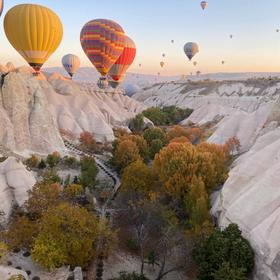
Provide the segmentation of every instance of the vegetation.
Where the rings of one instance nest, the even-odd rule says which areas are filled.
[[[149,108],[146,110],[142,112],[143,116],[144,116],[151,120],[154,124],[158,126],[163,125],[172,125],[177,124],[188,117],[189,117],[193,110],[189,109],[182,109],[175,106],[169,106],[161,108],[155,107]]]
[[[96,181],[96,177],[98,173],[98,169],[95,162],[94,158],[90,157],[83,157],[80,162],[81,168],[81,172],[80,181],[81,185],[85,188],[89,188],[91,191],[95,187]]]
[[[135,133],[139,133],[143,131],[145,123],[144,122],[144,116],[143,114],[139,114],[131,121],[130,125],[130,129]]]
[[[31,155],[31,157],[26,160],[25,164],[30,168],[37,168],[39,164],[39,158],[35,155]]]
[[[198,266],[198,280],[212,280],[233,279],[240,280],[247,279],[248,274],[252,271],[254,264],[254,253],[248,241],[242,237],[241,232],[236,224],[231,224],[223,231],[215,229],[211,235],[205,239],[201,241],[197,248],[195,249],[194,254],[195,259]]]
[[[149,279],[142,275],[137,274],[136,272],[130,273],[125,272],[121,272],[119,277],[110,279],[111,280],[149,280]]]
[[[61,158],[60,154],[58,152],[54,152],[54,153],[48,155],[46,161],[46,162],[49,166],[49,167],[53,168],[54,167],[60,162]]]
[[[97,144],[93,134],[87,131],[85,131],[80,134],[79,142],[80,140],[80,146],[83,150],[87,150],[93,152],[95,152],[97,148]]]

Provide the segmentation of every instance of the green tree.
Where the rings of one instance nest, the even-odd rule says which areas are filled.
[[[165,146],[164,142],[160,139],[156,139],[152,140],[150,144],[149,151],[150,159],[154,159],[155,155],[160,152],[161,149]]]
[[[162,125],[166,124],[166,116],[162,111],[160,108],[152,107],[151,107],[142,112],[143,115],[154,123],[154,125]]]
[[[143,135],[144,139],[147,141],[148,145],[151,145],[152,141],[158,139],[162,141],[162,143],[166,144],[166,135],[164,131],[161,128],[157,127],[153,127],[146,129]]]
[[[98,169],[95,162],[94,158],[90,157],[83,157],[80,162],[81,166],[81,171],[80,180],[81,184],[84,188],[88,188],[92,191],[95,186],[96,182],[96,177],[98,173]]]
[[[54,167],[60,162],[61,158],[60,154],[57,152],[53,152],[53,153],[48,155],[46,161],[48,165],[52,168]]]
[[[223,263],[219,269],[213,273],[213,279],[216,280],[248,280],[248,278],[245,273],[243,268],[235,268],[231,267],[230,263],[226,262],[224,263]]]
[[[243,271],[243,277],[247,276],[252,271],[254,264],[254,253],[248,241],[242,237],[241,232],[236,224],[231,224],[223,231],[217,229],[208,237],[202,240],[195,250],[194,253],[194,257],[198,267],[198,280],[213,280],[218,279],[221,274],[230,269],[237,269],[238,273],[242,275],[241,271]]]
[[[31,157],[27,159],[25,163],[26,163],[26,165],[30,168],[36,168],[39,164],[39,159],[36,155],[32,154],[34,155],[31,155]]]
[[[130,124],[130,127],[133,132],[138,133],[142,131],[143,131],[145,123],[144,122],[144,116],[143,114],[140,114],[136,115],[134,119],[133,118]]]

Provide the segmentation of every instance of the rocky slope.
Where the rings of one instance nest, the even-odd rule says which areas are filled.
[[[123,126],[128,124],[129,119],[142,110],[143,106],[134,100],[124,96],[118,91],[104,93],[100,91],[92,84],[78,84],[58,74],[42,74],[37,77],[33,76],[29,68],[24,67],[16,69],[10,64],[5,67],[0,66],[0,73],[6,75],[2,77],[2,85],[0,91],[0,143],[13,151],[21,153],[30,151],[40,153],[48,153],[56,150],[60,151],[64,149],[64,145],[60,133],[60,129],[68,130],[77,136],[81,132],[85,130],[93,132],[99,141],[112,141],[114,138],[112,127],[117,126]]]
[[[223,144],[229,137],[236,136],[241,140],[243,154],[234,163],[228,179],[213,206],[212,214],[216,216],[220,226],[224,227],[230,223],[238,223],[244,234],[250,241],[256,253],[256,266],[254,280],[275,280],[280,279],[280,242],[279,238],[280,222],[280,132],[279,124],[280,118],[279,110],[280,106],[280,81],[274,80],[255,79],[255,80],[233,82],[228,81],[218,82],[209,81],[188,83],[184,82],[161,84],[157,84],[138,93],[133,97],[149,106],[176,105],[184,108],[189,107],[194,109],[193,114],[182,123],[192,122],[202,124],[209,122],[216,124],[209,141]]]
[[[21,207],[27,198],[27,192],[32,188],[36,181],[34,176],[31,172],[27,171],[24,165],[17,159],[13,157],[10,157],[0,164],[0,210],[4,215],[4,221],[10,216],[13,206],[17,205]]]

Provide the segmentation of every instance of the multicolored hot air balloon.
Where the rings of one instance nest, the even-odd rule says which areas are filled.
[[[70,76],[72,78],[74,74],[76,74],[77,71],[80,66],[80,61],[79,57],[73,54],[66,54],[62,59],[62,64],[63,66]]]
[[[165,66],[165,62],[161,61],[160,64],[161,67],[163,68]]]
[[[199,52],[199,48],[198,44],[197,44],[193,42],[188,42],[190,43],[186,43],[184,47],[184,51],[186,55],[189,58],[190,62],[192,58]]]
[[[4,20],[4,27],[7,38],[11,44],[29,64],[36,72],[39,72],[42,66],[57,48],[62,40],[63,32],[63,26],[58,16],[51,10],[43,6],[32,4],[21,4],[10,9],[7,13]]]
[[[101,75],[104,82],[105,77],[108,73],[110,69],[121,55],[124,49],[124,45],[125,39],[124,31],[120,25],[115,22],[111,20],[103,19],[97,19],[91,21],[84,25],[81,31],[80,38],[81,44],[84,51],[87,56],[97,70]],[[106,84],[101,82],[100,82],[99,85]]]
[[[202,1],[201,4],[200,4],[202,9],[205,10],[208,6],[208,5],[207,1]]]
[[[109,76],[114,80],[109,82],[111,86],[116,87],[120,84],[119,83],[123,81],[126,72],[133,62],[135,58],[136,54],[136,48],[135,44],[132,39],[127,36],[125,36],[125,44],[123,52],[116,62],[115,63],[111,68],[109,72]]]
[[[4,0],[0,0],[0,15],[1,17],[4,7]]]

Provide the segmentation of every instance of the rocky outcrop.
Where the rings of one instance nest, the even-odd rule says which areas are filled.
[[[29,280],[29,278],[26,272],[21,270],[17,269],[7,266],[2,266],[1,264],[0,269],[0,279],[4,280],[8,280],[13,276],[18,276],[18,277],[22,276],[25,278],[23,279]],[[22,279],[20,278],[15,278],[18,279]]]
[[[0,164],[0,211],[4,213],[5,220],[10,216],[13,206],[17,205],[21,207],[27,198],[28,194],[27,192],[31,189],[36,182],[34,176],[31,172],[27,171],[24,165],[17,159],[13,157],[11,157],[6,160]]]

